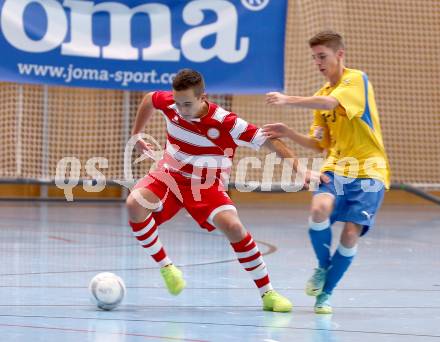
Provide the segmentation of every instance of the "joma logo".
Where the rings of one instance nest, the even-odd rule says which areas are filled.
[[[159,3],[146,3],[132,8],[120,2],[103,2],[96,4],[92,1],[78,0],[64,0],[62,4],[56,0],[5,0],[1,14],[1,29],[5,38],[11,45],[20,50],[33,53],[43,53],[61,47],[61,55],[124,60],[165,61],[179,61],[182,55],[187,59],[193,62],[205,62],[217,57],[222,61],[228,63],[236,63],[242,61],[249,54],[249,37],[238,37],[238,17],[237,10],[233,4],[225,0],[196,0],[190,1],[183,7],[182,16],[183,22],[191,27],[180,38],[180,50],[173,46],[172,39],[172,29],[171,10],[167,5]],[[43,37],[37,40],[33,39],[27,34],[24,20],[25,11],[30,4],[38,4],[44,10],[47,20],[47,28]],[[150,26],[151,44],[145,48],[137,48],[132,45],[132,38],[131,21],[135,14],[148,14]],[[93,15],[98,12],[107,12],[110,18],[110,34],[111,40],[107,46],[98,46],[93,41]],[[217,21],[202,25],[205,17],[204,11],[213,11],[216,15]],[[208,48],[203,47],[202,42],[204,38],[212,35],[216,36],[215,44]],[[70,26],[70,41],[65,40]],[[70,10],[70,16],[65,12]]]

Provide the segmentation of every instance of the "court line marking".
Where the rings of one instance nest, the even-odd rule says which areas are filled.
[[[83,320],[112,321],[138,322],[161,323],[183,324],[198,325],[226,326],[239,327],[244,327],[280,329],[313,331],[325,331],[343,333],[353,333],[392,336],[430,337],[428,338],[439,338],[440,335],[422,334],[376,331],[357,330],[337,329],[312,328],[288,326],[273,326],[269,325],[247,324],[226,323],[210,322],[179,321],[167,320],[136,319],[103,318],[89,317],[54,316],[34,315],[0,315],[0,317],[32,318],[56,319]]]
[[[440,289],[398,289],[396,288],[380,289],[352,288],[340,288],[337,292],[343,292],[341,291],[350,292],[366,291],[375,292],[440,292]],[[85,287],[82,285],[75,285],[71,286],[65,285],[21,285],[0,285],[0,288],[40,288],[63,289],[82,289]],[[198,287],[192,286],[190,287],[185,287],[185,290],[249,290],[253,290],[255,287]],[[127,289],[166,289],[166,287],[162,286],[126,286]],[[304,288],[277,287],[278,290],[287,291],[304,291]],[[438,287],[438,285],[433,285],[434,287]]]
[[[104,269],[94,269],[92,270],[81,270],[59,271],[36,272],[14,273],[6,273],[0,274],[0,277],[13,276],[39,275],[60,274],[86,273],[104,272]],[[234,259],[230,259],[189,264],[176,264],[176,266],[181,268],[188,267],[194,267],[201,266],[234,262],[238,262],[236,258],[232,258]],[[106,268],[105,271],[108,272],[136,271],[139,270],[149,270],[158,269],[157,265],[150,267],[123,268],[115,269],[117,268]],[[266,256],[274,253],[278,250],[276,246],[266,242],[256,240],[254,241],[261,245],[265,245],[268,249],[266,252],[260,253],[264,256]]]
[[[170,308],[174,309],[215,308],[234,308],[232,309],[241,308],[261,308],[260,305],[199,305],[192,306],[188,305],[145,305],[125,304],[118,307],[127,309],[134,308]],[[410,310],[415,309],[431,309],[433,310],[440,309],[440,306],[370,306],[333,306],[334,308],[341,309],[386,309],[395,310],[406,309]],[[0,307],[80,307],[78,308],[87,307],[92,307],[92,304],[0,304]],[[295,305],[295,308],[311,308],[311,306],[307,306]],[[119,310],[117,311],[123,312],[123,310]]]
[[[49,239],[56,240],[68,243],[77,243],[76,241],[69,239],[64,238],[59,236],[52,235],[48,235],[47,238]]]
[[[206,340],[200,340],[180,338],[159,336],[140,334],[139,333],[105,332],[105,333],[94,330],[88,329],[67,328],[44,326],[30,325],[12,324],[0,323],[0,327],[14,327],[35,329],[50,330],[62,331],[66,332],[83,333],[96,333],[108,335],[143,337],[151,339],[170,340],[184,341],[193,342],[209,342]]]

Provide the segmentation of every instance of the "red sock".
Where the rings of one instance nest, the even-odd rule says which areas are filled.
[[[231,244],[237,256],[238,260],[242,265],[246,271],[250,273],[251,276],[259,290],[261,295],[268,291],[273,289],[271,284],[266,266],[262,256],[259,250],[250,233],[247,233],[244,239],[238,242]]]
[[[158,227],[156,224],[152,214],[150,214],[144,221],[139,223],[129,222],[130,226],[132,227],[133,233],[136,238],[151,257],[162,267],[172,263],[168,257],[159,238],[158,231]]]

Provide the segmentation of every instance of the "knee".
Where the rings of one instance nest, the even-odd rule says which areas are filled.
[[[360,235],[360,228],[356,227],[352,227],[352,228],[345,228],[341,236],[341,243],[344,247],[349,248],[353,247],[356,245]]]
[[[126,208],[130,211],[132,211],[136,210],[139,205],[135,198],[134,198],[133,194],[130,194],[127,198],[125,204],[126,204]]]
[[[151,211],[140,204],[138,200],[137,201],[136,196],[131,193],[127,198],[125,203],[127,208],[130,220],[131,221],[135,222],[139,222],[145,219],[145,218]]]
[[[245,237],[246,232],[242,224],[239,220],[228,220],[226,221],[221,223],[221,224],[218,228],[231,240],[238,241]]]
[[[312,205],[311,210],[311,216],[313,221],[316,222],[321,222],[325,220],[330,216],[331,210],[331,206],[325,203],[317,203]]]

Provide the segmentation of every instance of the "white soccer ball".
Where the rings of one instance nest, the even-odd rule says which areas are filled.
[[[95,277],[93,277],[89,284],[89,290],[91,297],[92,302],[97,305],[98,308],[105,310],[111,310],[117,307],[122,301],[125,295],[126,291],[125,285],[122,279],[118,276],[112,273],[108,272],[98,273]]]

